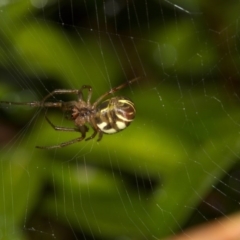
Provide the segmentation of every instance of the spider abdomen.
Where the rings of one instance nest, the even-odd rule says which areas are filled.
[[[135,116],[135,110],[133,102],[123,97],[114,97],[103,102],[97,107],[97,111],[95,117],[95,122],[97,126],[103,133],[110,134],[116,133],[126,128],[134,120]]]

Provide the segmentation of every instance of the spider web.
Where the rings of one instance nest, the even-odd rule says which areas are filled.
[[[134,122],[124,131],[111,135],[104,135],[102,141],[83,141],[62,149],[48,150],[35,149],[36,145],[46,146],[58,144],[79,137],[79,133],[54,131],[44,118],[45,110],[22,106],[13,106],[0,105],[0,217],[0,235],[2,239],[102,239],[157,239],[182,233],[189,227],[224,217],[228,219],[230,214],[239,211],[240,172],[239,157],[239,39],[239,2],[229,4],[224,2],[150,0],[140,1],[107,0],[103,1],[23,0],[19,1],[0,1],[0,61],[1,65],[0,100],[19,102],[38,101],[55,89],[79,89],[84,83],[93,87],[92,103],[105,92],[127,81],[140,77],[137,82],[113,94],[130,98],[135,104],[137,113]],[[48,109],[46,115],[58,126],[73,127],[73,122],[67,121],[59,109]],[[66,101],[75,100],[75,96],[61,95],[53,97],[51,101]],[[185,239],[193,239],[189,234]],[[84,92],[85,100],[88,92]],[[91,136],[92,130],[86,135]]]

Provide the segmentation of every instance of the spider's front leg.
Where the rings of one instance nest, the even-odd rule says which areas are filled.
[[[42,101],[43,105],[45,101],[46,102],[47,99],[55,95],[64,94],[77,94],[75,95],[79,94],[79,90],[73,89],[56,89],[50,93],[42,99]]]
[[[90,105],[90,102],[92,94],[92,87],[88,85],[83,85],[79,91],[78,92],[78,100],[80,103],[83,99],[83,95],[82,92],[84,89],[88,89],[88,94],[87,99],[86,103],[87,101],[87,105]]]

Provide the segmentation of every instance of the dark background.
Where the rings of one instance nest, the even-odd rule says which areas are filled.
[[[19,106],[0,105],[0,214],[1,218],[0,227],[3,239],[90,239],[159,239],[165,236],[177,234],[187,227],[228,215],[239,210],[239,63],[239,2],[211,1],[107,1],[52,1],[47,2],[22,0],[0,6],[0,99],[6,101],[39,101],[54,89],[78,89],[85,84],[93,86],[93,102],[104,93],[128,80],[140,77],[139,81],[115,94],[129,97],[134,101],[137,113],[135,121],[123,132],[113,135],[105,135],[99,144],[95,140],[74,144],[66,148],[48,151],[35,149],[36,145],[46,146],[60,143],[78,137],[78,133],[55,132],[44,119],[45,110]],[[48,116],[56,125],[73,126],[72,121],[65,121],[62,112],[57,109],[47,109]],[[61,95],[51,100],[72,100],[75,96]]]

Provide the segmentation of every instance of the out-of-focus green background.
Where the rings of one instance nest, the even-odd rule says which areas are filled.
[[[93,101],[111,88],[136,77],[143,77],[139,81],[117,93],[129,97],[134,101],[137,111],[136,120],[123,132],[109,136],[105,135],[99,144],[95,140],[74,144],[66,148],[48,151],[35,149],[36,144],[46,146],[63,142],[78,137],[77,133],[55,132],[44,119],[44,110],[25,107],[0,105],[0,239],[156,239],[182,231],[185,227],[226,215],[239,209],[239,149],[240,145],[239,82],[239,2],[213,1],[118,1],[83,1],[78,0],[37,1],[21,0],[17,1],[1,1],[0,9],[0,100],[17,101],[38,101],[54,89],[79,89],[84,83],[93,86]],[[71,122],[64,120],[61,110],[49,109],[47,115],[57,125],[72,126]],[[71,100],[75,96],[59,96],[52,100]]]

